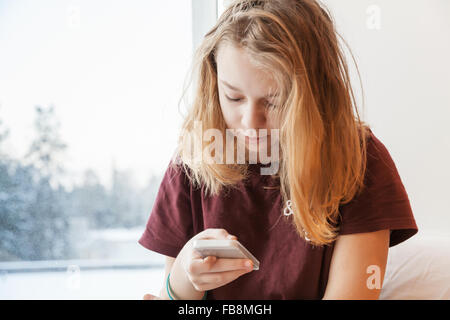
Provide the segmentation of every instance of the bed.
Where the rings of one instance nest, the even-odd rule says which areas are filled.
[[[450,300],[450,234],[441,234],[434,232],[423,232],[419,231],[417,234],[408,240],[389,249],[388,260],[382,290],[379,298],[382,300],[408,300],[412,299],[425,300]]]

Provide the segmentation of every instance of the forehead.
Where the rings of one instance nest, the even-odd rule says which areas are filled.
[[[272,77],[266,72],[255,66],[249,53],[244,48],[236,47],[228,43],[224,43],[219,46],[216,57],[219,86],[225,87],[221,80],[240,90],[237,91],[250,95],[259,96],[265,96],[276,91],[276,84]]]

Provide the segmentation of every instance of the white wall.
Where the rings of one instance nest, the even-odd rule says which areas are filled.
[[[450,207],[448,203],[450,189],[448,185],[450,178],[450,133],[448,123],[450,115],[450,23],[448,19],[450,12],[450,0],[397,0],[393,1],[343,0],[325,0],[326,4],[335,18],[339,31],[349,44],[356,58],[361,74],[366,98],[365,119],[372,127],[375,134],[387,147],[396,164],[409,196],[419,229],[423,231],[434,230],[450,234]],[[379,16],[379,29],[376,29]]]

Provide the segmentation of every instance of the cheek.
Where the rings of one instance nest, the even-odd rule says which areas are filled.
[[[226,124],[228,128],[232,129],[233,128],[238,128],[239,126],[239,121],[240,117],[239,114],[238,109],[233,106],[222,98],[220,98],[220,105],[223,117]]]
[[[266,121],[267,125],[268,132],[269,131],[272,129],[279,129],[280,123],[279,119],[278,119],[274,116],[268,116]]]

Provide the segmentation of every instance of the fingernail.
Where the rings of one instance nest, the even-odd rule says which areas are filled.
[[[229,240],[230,239],[235,238],[237,237],[233,235],[228,235]]]
[[[252,262],[250,261],[246,261],[245,266],[247,267],[251,267],[252,266]]]

